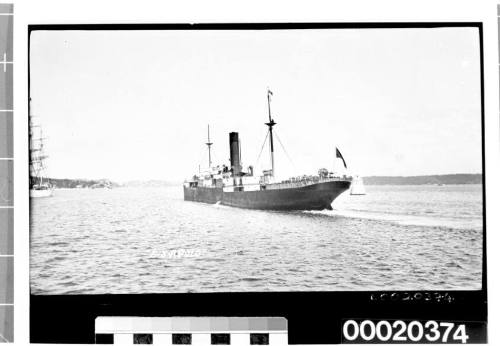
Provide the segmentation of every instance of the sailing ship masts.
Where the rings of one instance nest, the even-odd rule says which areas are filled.
[[[36,117],[33,113],[31,98],[29,100],[29,142],[30,164],[30,175],[38,185],[42,185],[44,181],[49,179],[43,177],[44,169],[44,162],[48,157],[44,152],[44,143],[45,137],[43,137],[43,132],[40,124],[34,123],[33,119]],[[34,130],[38,128],[38,130]]]
[[[272,118],[271,113],[270,102],[270,98],[273,94],[271,90],[268,89],[267,97],[268,101],[268,107],[269,123],[265,123],[269,128],[270,148],[271,163],[272,171],[272,176],[275,176],[275,170],[274,153],[273,134],[272,129],[275,124],[276,126],[276,124]]]
[[[210,128],[208,124],[208,140],[206,144],[208,147],[208,157],[209,163],[209,167],[210,169],[212,164],[211,157],[211,145],[213,144],[210,140]]]

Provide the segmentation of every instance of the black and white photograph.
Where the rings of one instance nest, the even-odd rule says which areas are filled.
[[[482,281],[483,222],[480,52],[478,27],[442,27],[402,28],[350,28],[266,30],[34,30],[30,37],[30,282],[32,295],[301,291],[422,290],[481,290]]]
[[[436,23],[256,23],[142,24],[38,24],[29,26],[27,122],[29,161],[29,253],[30,341],[38,343],[193,344],[316,344],[371,341],[454,342],[486,342],[486,243],[483,36],[482,23],[462,22]],[[407,331],[404,340],[395,338],[399,321]],[[366,338],[366,319],[372,318],[373,337]],[[387,328],[387,338],[379,336],[381,328]]]

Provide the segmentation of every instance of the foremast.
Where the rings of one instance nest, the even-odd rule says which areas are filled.
[[[211,157],[211,147],[213,144],[214,143],[210,141],[210,127],[208,124],[208,139],[206,144],[208,148],[208,153],[209,167],[210,169],[212,164]]]
[[[268,126],[269,130],[270,146],[271,166],[271,174],[274,178],[275,174],[275,167],[274,154],[273,133],[273,128],[276,124],[276,123],[272,117],[271,112],[270,104],[271,98],[273,95],[272,91],[268,88],[267,93],[268,106],[268,110],[269,122],[264,124]]]

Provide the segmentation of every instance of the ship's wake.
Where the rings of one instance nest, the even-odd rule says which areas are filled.
[[[333,210],[313,211],[304,211],[303,213],[314,215],[319,215],[329,217],[341,217],[353,219],[369,220],[381,222],[386,222],[394,224],[410,226],[439,227],[458,229],[467,229],[482,230],[482,220],[467,220],[455,218],[434,216],[426,216],[405,214],[387,213],[371,211],[364,211],[334,208]]]
[[[218,209],[230,209],[233,207],[227,206],[222,204],[221,201],[217,201],[216,203],[211,205],[211,207]]]

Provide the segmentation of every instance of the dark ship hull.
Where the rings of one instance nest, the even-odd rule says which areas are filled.
[[[224,192],[222,188],[218,187],[188,187],[184,186],[184,200],[191,201],[209,203],[213,204],[219,202],[223,205],[235,207],[251,209],[291,211],[298,210],[317,210],[332,209],[331,204],[335,198],[345,191],[349,189],[351,182],[346,180],[321,182],[299,187],[260,190],[256,191],[244,191]]]
[[[277,124],[271,116],[270,99],[272,92],[268,89],[267,97],[269,122],[265,123],[269,130],[268,134],[270,147],[271,170],[263,170],[261,177],[254,176],[254,166],[249,166],[245,172],[242,166],[240,140],[238,132],[229,132],[230,166],[212,166],[211,154],[210,127],[208,127],[208,141],[204,144],[208,145],[208,171],[201,171],[200,165],[198,174],[184,182],[184,200],[214,204],[218,203],[228,206],[251,209],[292,211],[297,210],[317,210],[332,209],[331,204],[339,195],[350,188],[352,177],[332,173],[324,168],[318,169],[318,175],[304,175],[290,178],[286,180],[278,181],[275,178],[274,149],[273,142],[273,127]],[[338,149],[336,149],[336,157],[342,158],[345,169],[347,167]]]

